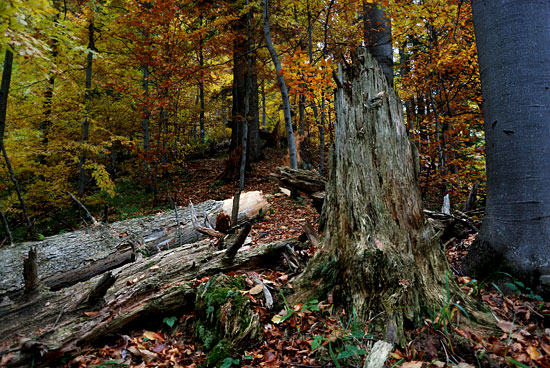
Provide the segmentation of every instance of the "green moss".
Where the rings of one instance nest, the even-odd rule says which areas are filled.
[[[145,265],[145,269],[146,267],[147,269],[155,265],[156,263],[156,261],[151,261],[149,262]]]
[[[211,350],[220,339],[221,339],[216,330],[214,330],[205,326],[201,324],[197,324],[196,328],[197,334],[199,338],[203,343],[206,350]]]
[[[258,321],[249,305],[249,299],[240,292],[246,288],[245,277],[231,277],[222,275],[211,278],[207,283],[200,286],[197,293],[195,304],[196,316],[195,332],[198,341],[207,353],[207,366],[215,366],[222,360],[244,348],[243,343],[248,347],[261,334],[255,330],[261,327],[255,325]]]
[[[207,364],[211,367],[220,365],[217,364],[229,356],[233,355],[234,351],[230,343],[228,343],[224,338],[217,343],[211,351],[207,355]]]

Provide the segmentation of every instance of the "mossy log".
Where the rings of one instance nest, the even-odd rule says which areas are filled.
[[[404,344],[404,326],[418,325],[427,317],[430,310],[440,311],[456,302],[466,309],[471,319],[490,324],[491,320],[487,313],[481,312],[481,305],[463,294],[454,282],[441,246],[435,237],[433,229],[423,216],[421,196],[418,186],[413,144],[409,141],[401,113],[402,106],[394,90],[389,86],[378,64],[366,50],[359,49],[354,64],[337,75],[339,83],[335,98],[336,119],[334,145],[329,156],[329,176],[325,198],[326,225],[320,250],[294,285],[300,298],[324,297],[331,292],[350,314],[354,311],[358,319],[370,325],[370,330],[380,331],[390,343]]]
[[[43,241],[22,243],[0,250],[0,301],[6,296],[12,297],[24,288],[23,272],[23,259],[31,247],[35,247],[37,251],[38,276],[44,286],[54,290],[69,286],[125,264],[134,261],[137,253],[155,253],[161,250],[174,248],[186,244],[195,242],[205,236],[196,230],[191,221],[189,208],[179,208],[176,216],[175,210],[160,214],[127,220],[105,225],[101,225],[72,232],[48,237]],[[261,192],[244,192],[240,202],[239,221],[247,221],[270,207]],[[195,209],[201,222],[205,213],[212,222],[221,211],[230,213],[231,200],[221,201],[210,200],[197,205]]]
[[[108,289],[100,302],[89,303],[82,298],[100,280],[100,276],[55,292],[45,291],[29,297],[24,296],[10,305],[0,307],[0,331],[1,341],[12,343],[21,336],[31,340],[40,350],[40,354],[17,354],[12,360],[11,366],[24,366],[29,363],[29,358],[34,359],[36,366],[46,364],[68,353],[77,352],[82,344],[94,341],[136,323],[162,325],[162,317],[194,310],[196,297],[191,280],[220,273],[238,270],[243,272],[277,262],[278,256],[289,246],[297,246],[298,240],[288,239],[247,249],[243,248],[229,261],[225,256],[225,250],[219,251],[206,240],[161,252],[149,258],[139,260],[113,271],[114,285]]]

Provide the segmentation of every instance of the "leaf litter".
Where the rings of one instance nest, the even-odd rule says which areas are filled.
[[[438,367],[468,368],[475,367],[535,367],[550,368],[550,303],[522,293],[504,295],[493,284],[481,285],[467,276],[455,276],[464,291],[482,301],[497,319],[500,333],[488,336],[462,325],[445,332],[438,330],[432,321],[428,321],[420,328],[406,331],[408,342],[404,349],[395,348],[383,366],[409,368]],[[307,368],[343,366],[362,367],[369,348],[376,339],[363,327],[353,326],[347,312],[333,306],[331,297],[326,301],[307,301],[291,306],[286,306],[278,291],[291,288],[293,276],[282,263],[267,270],[259,270],[245,274],[251,306],[259,316],[263,331],[263,343],[232,358],[228,366],[257,367],[298,367]],[[206,354],[195,343],[193,336],[194,313],[178,316],[173,328],[164,324],[156,329],[136,329],[125,334],[117,335],[102,346],[84,346],[79,355],[60,365],[70,367],[198,367],[205,364]],[[283,164],[280,152],[270,151],[267,159],[255,164],[247,177],[246,190],[262,190],[272,208],[253,226],[251,233],[253,239],[252,246],[301,235],[306,222],[317,224],[318,216],[309,199],[292,200],[280,190],[279,184],[269,174]],[[223,158],[210,158],[186,164],[192,180],[178,183],[178,197],[198,203],[208,199],[223,199],[231,197],[238,189],[236,183],[223,184],[216,181],[216,177],[223,169]],[[459,269],[459,264],[477,234],[468,234],[462,239],[456,239],[447,245],[447,257],[452,269]],[[275,309],[266,308],[263,290],[265,284],[277,300]],[[204,277],[192,283],[195,288],[209,278]],[[313,246],[305,252],[305,256],[312,256],[316,250]],[[8,348],[0,345],[0,353]]]

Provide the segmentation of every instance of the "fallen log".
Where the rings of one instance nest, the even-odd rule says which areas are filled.
[[[177,217],[175,211],[103,225],[49,237],[40,242],[27,242],[0,250],[0,300],[20,293],[24,286],[23,273],[23,258],[32,246],[37,248],[38,276],[43,284],[54,290],[69,286],[134,261],[142,253],[150,255],[164,249],[169,249],[197,241],[205,236],[194,229],[190,219],[189,209],[179,208]],[[251,219],[270,207],[260,191],[243,193],[240,203],[239,221],[243,222]],[[199,215],[215,219],[217,214],[223,211],[229,214],[231,206],[231,199],[224,201],[206,201],[196,206],[196,210]]]
[[[440,232],[440,241],[445,242],[453,238],[461,239],[466,237],[471,234],[478,232],[478,229],[467,215],[459,211],[454,214],[450,214],[424,209],[423,211],[424,215],[432,225],[436,231]]]
[[[299,169],[294,169],[287,167],[277,167],[277,173],[271,173],[271,175],[281,181],[284,185],[296,190],[306,193],[313,200],[313,204],[318,213],[322,213],[322,208],[325,196],[325,187],[327,180],[316,172],[314,171]]]
[[[325,192],[326,179],[314,171],[299,169],[294,169],[287,167],[277,167],[277,172],[270,174],[282,182],[286,186],[296,189],[309,195],[318,192]]]
[[[112,276],[98,277],[55,292],[46,291],[32,298],[23,297],[12,305],[0,307],[0,341],[13,342],[23,335],[28,345],[36,346],[39,351],[31,351],[14,348],[9,352],[13,357],[6,366],[23,366],[30,363],[28,359],[33,359],[36,367],[61,358],[64,354],[77,352],[82,344],[95,341],[111,333],[118,332],[136,322],[161,322],[163,317],[191,311],[194,307],[195,295],[191,280],[236,270],[243,272],[273,263],[284,250],[299,244],[294,238],[250,248],[241,248],[231,259],[227,259],[225,250],[219,251],[206,240],[161,252],[151,257],[125,265],[113,272]],[[102,286],[114,281],[114,285],[107,290]]]

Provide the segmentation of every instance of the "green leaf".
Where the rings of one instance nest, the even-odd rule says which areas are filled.
[[[177,320],[177,317],[173,316],[171,317],[166,317],[163,319],[163,323],[164,323],[170,327],[171,328],[172,328]]]
[[[321,336],[317,335],[315,335],[312,340],[311,345],[312,351],[316,350],[321,344],[323,339]]]
[[[531,368],[527,365],[522,363],[511,358],[506,358],[506,362],[507,361],[510,363],[515,365],[516,366],[523,368]]]
[[[343,351],[342,351],[338,354],[337,359],[345,359],[351,357],[355,355],[355,352],[353,351],[345,350]]]
[[[509,287],[508,288],[516,293],[520,293],[519,289],[516,285],[516,284],[508,282],[504,284],[506,285],[505,286]]]
[[[238,365],[239,364],[239,360],[237,359],[233,359],[232,357],[228,357],[224,359],[220,368],[228,368],[232,366],[234,364]]]

